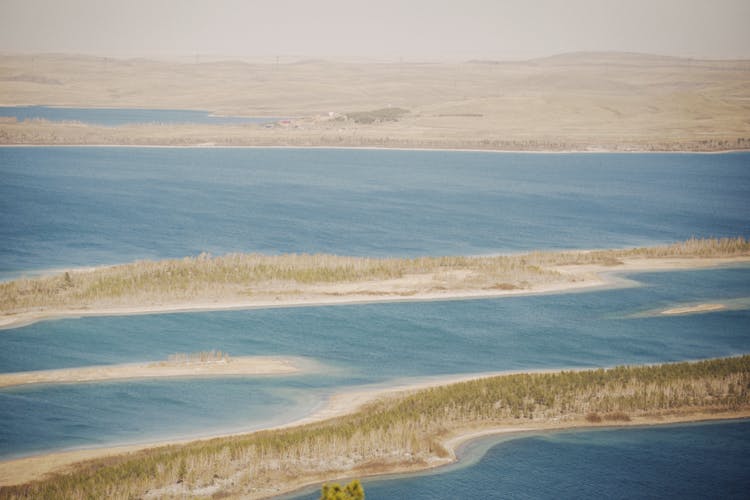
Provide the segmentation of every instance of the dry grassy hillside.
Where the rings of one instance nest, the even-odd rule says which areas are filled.
[[[707,61],[629,54],[583,53],[519,62],[471,61],[460,63],[351,63],[320,61],[255,63],[232,61],[183,63],[56,55],[0,56],[0,104],[189,109],[202,109],[223,114],[296,118],[290,123],[267,129],[256,125],[240,126],[122,127],[115,129],[66,125],[0,123],[0,143],[195,144],[209,141],[217,144],[358,146],[465,147],[504,149],[664,149],[718,150],[750,147],[750,61]],[[408,111],[392,120],[365,122],[351,118],[353,114],[397,107]]]

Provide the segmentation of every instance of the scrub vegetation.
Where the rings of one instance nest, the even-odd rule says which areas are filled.
[[[273,300],[279,297],[311,297],[381,296],[406,297],[418,294],[468,291],[490,293],[501,290],[529,290],[535,286],[575,282],[590,278],[590,274],[559,271],[558,266],[586,264],[616,266],[624,259],[737,257],[750,255],[750,242],[742,237],[717,239],[696,239],[665,246],[616,250],[558,252],[537,252],[521,255],[472,257],[460,256],[406,258],[375,258],[296,254],[277,255],[235,254],[213,257],[207,254],[179,259],[140,262],[88,270],[72,270],[59,275],[11,281],[0,284],[0,311],[5,315],[59,309],[87,309],[110,306],[134,306],[226,301]]]
[[[365,493],[361,483],[357,480],[353,480],[352,482],[343,487],[336,483],[330,485],[326,484],[322,486],[320,500],[365,500]]]
[[[194,353],[177,353],[169,355],[166,362],[160,362],[160,364],[168,365],[195,364],[218,363],[226,363],[230,361],[230,357],[229,354],[221,351],[213,350],[209,351],[202,351]]]
[[[384,108],[370,111],[352,112],[346,114],[346,118],[360,124],[369,124],[379,122],[397,121],[403,115],[407,114],[408,110],[390,107],[392,108]]]
[[[444,444],[448,438],[478,430],[524,428],[561,428],[573,426],[663,422],[683,418],[727,417],[750,410],[750,356],[660,365],[543,373],[510,374],[448,385],[381,399],[349,415],[307,425],[163,447],[81,463],[64,472],[33,483],[0,489],[0,498],[163,498],[187,496],[261,498],[309,484],[347,476],[358,476],[400,470],[415,470],[451,461],[452,453]]]

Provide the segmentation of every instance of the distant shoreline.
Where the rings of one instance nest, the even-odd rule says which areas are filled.
[[[750,152],[750,148],[746,149],[706,150],[667,150],[631,149],[626,150],[606,149],[570,149],[556,150],[552,149],[544,150],[521,149],[517,150],[497,149],[439,147],[359,146],[334,146],[314,145],[306,146],[284,145],[238,145],[192,144],[180,145],[140,144],[0,144],[0,148],[114,148],[159,149],[192,149],[209,150],[213,149],[298,150],[341,150],[384,151],[410,151],[472,153],[519,154],[551,155],[558,154],[564,155],[579,154],[652,154],[656,155],[673,154],[690,154],[713,155]]]
[[[506,61],[458,60],[427,63],[401,61],[396,65],[359,60],[305,60],[300,64],[263,60],[191,64],[161,59],[141,61],[135,65],[126,59],[100,58],[70,54],[0,54],[9,76],[0,83],[6,106],[43,106],[92,109],[198,111],[222,116],[279,118],[271,126],[237,125],[132,123],[121,127],[103,127],[81,122],[22,121],[10,116],[0,124],[2,142],[17,144],[165,145],[180,144],[184,147],[222,145],[387,149],[422,149],[512,152],[651,152],[720,152],[750,148],[750,129],[746,122],[750,60],[710,60],[610,52],[580,52],[536,59]]]

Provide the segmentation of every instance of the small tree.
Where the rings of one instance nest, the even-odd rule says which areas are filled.
[[[355,479],[342,488],[339,484],[334,483],[329,485],[325,483],[322,488],[320,500],[365,500],[365,493],[360,481]]]

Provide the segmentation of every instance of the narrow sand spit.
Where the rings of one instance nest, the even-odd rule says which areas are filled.
[[[623,286],[626,281],[616,276],[624,273],[697,269],[730,265],[750,262],[750,256],[726,258],[680,258],[626,259],[615,265],[571,265],[554,267],[564,276],[561,281],[534,285],[521,289],[447,289],[424,291],[424,277],[417,276],[396,280],[355,284],[347,283],[335,283],[299,294],[251,297],[241,300],[235,298],[210,302],[205,300],[189,301],[159,305],[139,304],[83,309],[49,309],[18,313],[7,313],[0,317],[0,329],[16,328],[44,320],[95,316],[149,314],[275,308],[394,302],[411,302],[489,298],[589,290],[598,288]]]
[[[300,371],[293,358],[250,356],[248,357],[233,357],[219,360],[203,361],[167,361],[113,365],[106,365],[0,374],[0,387],[4,387],[29,384],[46,384],[91,382],[127,379],[176,377],[202,377],[244,375],[280,375],[296,373]]]
[[[159,305],[137,305],[80,309],[48,309],[0,316],[0,330],[22,327],[45,320],[99,316],[121,316],[147,314],[218,311],[340,305],[394,302],[419,302],[441,300],[453,300],[512,296],[547,293],[559,293],[602,286],[608,284],[604,280],[593,276],[585,280],[536,285],[528,289],[496,290],[476,289],[444,290],[425,292],[414,292],[403,286],[398,290],[385,289],[381,291],[351,289],[351,284],[334,284],[326,286],[323,290],[297,295],[281,295],[271,298],[250,298],[243,300],[232,299],[221,301],[196,301]],[[378,283],[370,283],[369,287],[375,287]]]
[[[726,305],[719,303],[708,303],[692,306],[680,307],[668,309],[660,312],[664,315],[681,315],[705,313],[715,311],[723,310],[727,308]]]

